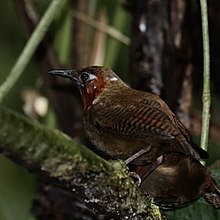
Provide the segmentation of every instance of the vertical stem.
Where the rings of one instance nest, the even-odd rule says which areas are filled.
[[[206,0],[200,0],[201,11],[202,21],[202,26],[203,46],[203,59],[204,65],[203,80],[203,106],[202,121],[201,142],[201,147],[205,150],[207,150],[208,138],[209,131],[210,115],[210,106],[211,102],[210,89],[210,65],[209,44],[209,40],[208,25],[208,21],[207,4]]]
[[[9,75],[5,81],[0,87],[0,103],[1,103],[6,94],[7,94],[16,82],[17,80],[21,75],[26,66],[30,60],[35,51],[37,47],[40,43],[45,34],[49,27],[53,19],[56,12],[60,9],[61,5],[64,1],[65,0],[53,0],[46,11],[36,28],[25,46],[22,52],[17,61],[10,72]]]

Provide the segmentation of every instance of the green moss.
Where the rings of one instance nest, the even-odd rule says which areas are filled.
[[[126,216],[130,219],[130,216],[138,216],[138,219],[144,219],[148,216],[152,219],[162,219],[158,208],[152,202],[149,198],[140,193],[133,181],[129,176],[129,172],[124,162],[119,160],[108,162],[101,158],[85,147],[77,143],[66,135],[56,130],[50,129],[13,112],[8,110],[0,105],[0,151],[7,156],[14,159],[24,166],[30,168],[34,171],[38,172],[39,170],[55,180],[55,182],[59,182],[63,187],[71,191],[75,191],[89,206],[98,210],[119,215]]]

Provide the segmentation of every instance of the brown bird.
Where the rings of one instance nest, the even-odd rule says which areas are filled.
[[[153,197],[158,205],[164,209],[172,209],[181,207],[192,202],[202,196],[212,205],[216,208],[220,208],[220,191],[206,168],[199,163],[199,159],[207,158],[207,153],[192,142],[187,131],[183,125],[176,117],[162,99],[156,95],[133,89],[126,84],[109,68],[98,66],[91,66],[78,70],[53,70],[49,73],[68,78],[74,81],[78,86],[83,99],[84,107],[84,125],[88,136],[96,148],[113,159],[120,159],[125,160],[130,167],[134,167],[137,174],[141,176],[142,182],[140,188],[143,192]]]

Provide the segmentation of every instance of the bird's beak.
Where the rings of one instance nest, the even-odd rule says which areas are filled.
[[[70,79],[77,83],[78,83],[78,75],[76,71],[74,70],[67,69],[67,70],[58,69],[56,70],[52,70],[47,73],[54,75],[55,75],[66,78]]]

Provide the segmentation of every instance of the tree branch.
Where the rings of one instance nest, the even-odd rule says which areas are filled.
[[[109,216],[120,217],[120,219],[147,219],[163,219],[158,208],[152,203],[150,199],[140,193],[133,182],[129,177],[128,171],[125,165],[122,161],[118,161],[110,163],[104,160],[83,146],[78,144],[73,140],[64,134],[58,131],[50,129],[28,119],[1,106],[0,107],[0,152],[10,158],[29,169],[35,172],[43,174],[53,182],[58,184],[62,187],[74,193],[90,207],[95,213],[103,213]]]

